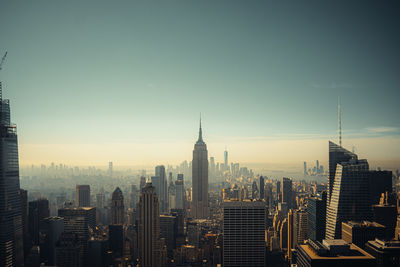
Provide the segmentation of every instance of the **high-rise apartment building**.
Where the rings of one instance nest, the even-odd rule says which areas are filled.
[[[238,266],[244,267],[246,266],[250,267],[265,266],[265,247],[266,249],[265,240],[266,214],[265,201],[228,201],[230,200],[224,202],[223,207],[223,266],[229,267]]]
[[[124,198],[122,192],[118,186],[114,191],[112,195],[111,215],[111,224],[116,225],[123,225],[124,223],[125,212],[124,207]]]
[[[193,153],[192,168],[192,195],[191,216],[194,218],[205,218],[209,217],[208,189],[208,154],[207,147],[205,143],[202,138],[201,119],[200,121],[199,136],[197,141],[194,147]]]
[[[23,228],[22,223],[21,200],[19,193],[20,188],[19,173],[18,148],[16,125],[11,124],[10,115],[10,104],[8,99],[2,99],[2,85],[0,81],[0,170],[0,247],[0,266],[4,266],[8,267],[15,266],[22,266],[24,261],[23,242]]]
[[[140,266],[147,267],[155,267],[159,266],[160,254],[159,256],[160,251],[159,236],[160,229],[159,216],[159,202],[155,187],[151,183],[147,183],[142,190],[138,206],[138,214],[139,218],[138,225],[138,234],[139,256]]]
[[[88,185],[76,185],[76,193],[75,197],[76,201],[76,206],[79,207],[90,207],[90,186]]]

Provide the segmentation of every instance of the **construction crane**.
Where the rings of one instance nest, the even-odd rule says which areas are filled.
[[[5,60],[8,52],[6,51],[4,55],[1,60],[0,66],[0,70],[2,70],[2,67]]]

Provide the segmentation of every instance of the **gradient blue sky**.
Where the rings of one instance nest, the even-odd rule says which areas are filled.
[[[58,161],[74,164],[105,164],[109,159],[129,165],[163,162],[175,163],[191,157],[192,146],[197,134],[199,112],[203,115],[204,135],[211,155],[222,161],[222,150],[227,144],[234,161],[259,163],[283,163],[287,161],[300,166],[303,160],[327,159],[327,139],[336,139],[337,123],[337,97],[341,96],[342,104],[344,144],[350,148],[355,145],[361,156],[378,162],[389,161],[393,168],[399,165],[400,87],[400,6],[398,1],[115,1],[10,1],[0,0],[0,53],[9,52],[0,78],[4,83],[4,97],[12,100],[12,121],[18,124],[21,164]],[[313,148],[304,150],[305,144]]]

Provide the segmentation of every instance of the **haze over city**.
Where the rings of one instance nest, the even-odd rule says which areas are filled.
[[[60,163],[82,166],[94,165],[106,167],[108,161],[113,161],[116,166],[148,167],[161,162],[177,164],[190,158],[199,115],[201,111],[210,155],[221,161],[226,146],[233,162],[241,162],[260,170],[290,168],[302,170],[302,162],[319,160],[327,164],[327,140],[337,140],[337,101],[341,96],[343,139],[344,146],[368,158],[372,167],[395,169],[400,163],[398,149],[400,145],[399,86],[400,38],[398,32],[398,6],[381,5],[374,1],[354,2],[327,2],[307,1],[311,4],[256,1],[249,3],[242,1],[170,1],[163,3],[120,1],[116,4],[109,1],[83,2],[79,1],[57,2],[42,1],[28,2],[2,1],[0,11],[0,51],[8,51],[6,66],[0,73],[5,86],[4,97],[9,98],[13,106],[12,121],[19,126],[20,165]]]

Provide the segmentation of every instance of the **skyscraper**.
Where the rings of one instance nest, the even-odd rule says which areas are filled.
[[[22,266],[24,261],[23,248],[23,229],[22,224],[21,201],[19,193],[20,188],[19,173],[18,148],[16,125],[11,124],[10,117],[10,104],[8,99],[2,99],[2,85],[0,81],[0,182],[0,257],[0,266]]]
[[[321,196],[310,197],[308,201],[308,206],[307,210],[308,214],[308,236],[310,239],[322,242],[325,237],[326,217],[326,191],[324,191]]]
[[[229,167],[228,162],[228,152],[226,148],[225,147],[224,156],[224,166],[227,171]]]
[[[160,212],[167,212],[168,210],[167,182],[165,170],[165,166],[164,165],[160,165],[155,167],[155,176],[159,178],[158,184],[153,184],[156,188],[160,203]]]
[[[123,225],[124,223],[124,200],[122,192],[118,186],[114,191],[112,195],[111,217],[111,224],[116,225]]]
[[[292,189],[292,179],[284,177],[282,179],[282,202],[285,202],[287,205],[288,209],[291,209],[292,207],[293,200]]]
[[[265,185],[263,176],[260,176],[260,189],[259,187],[260,195],[260,199],[265,199]]]
[[[76,185],[76,196],[75,194],[76,202],[76,206],[79,207],[90,207],[90,186],[88,185]]]
[[[265,242],[266,210],[264,201],[226,201],[223,205],[223,265],[227,267],[235,266],[242,267],[246,266],[250,267],[265,266]]]
[[[32,242],[35,246],[39,244],[39,232],[40,230],[43,226],[43,219],[50,216],[49,205],[49,201],[46,199],[39,199],[34,201],[29,202],[29,222],[28,226],[30,238]]]
[[[150,183],[146,183],[146,184],[142,191],[139,202],[138,209],[139,220],[138,224],[139,246],[139,252],[140,266],[147,267],[157,267],[159,262],[158,263],[159,256],[158,254],[160,249],[159,240],[160,225],[159,220],[159,203],[158,198],[155,187]]]
[[[175,209],[184,209],[184,179],[183,174],[179,174],[177,175],[177,179],[175,182]]]
[[[193,153],[192,168],[192,195],[191,216],[194,218],[207,218],[209,215],[208,190],[208,154],[207,147],[205,143],[202,138],[202,134],[201,119],[200,121],[199,136],[197,141],[194,147]]]
[[[372,220],[371,198],[370,200],[371,193],[369,188],[370,180],[369,166],[367,160],[358,160],[356,155],[329,141],[329,171],[328,192],[327,210],[326,231],[326,239],[337,239],[341,237],[341,223],[347,221],[355,221]]]

